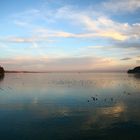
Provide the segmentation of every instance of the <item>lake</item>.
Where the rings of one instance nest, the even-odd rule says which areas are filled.
[[[39,73],[8,73],[0,79],[0,139],[3,140],[103,140],[138,140],[140,137],[140,76],[126,73]]]

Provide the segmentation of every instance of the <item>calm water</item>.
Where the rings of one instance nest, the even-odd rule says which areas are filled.
[[[140,137],[140,77],[136,75],[130,75],[122,73],[50,73],[46,74],[6,74],[5,77],[0,79],[0,140],[100,140],[104,139],[109,140],[138,140]]]

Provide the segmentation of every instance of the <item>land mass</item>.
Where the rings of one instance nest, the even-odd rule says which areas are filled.
[[[65,71],[63,70],[64,71],[60,70],[52,71],[54,70],[46,71],[29,71],[15,70],[4,70],[4,68],[0,66],[0,75],[4,75],[4,73],[64,73],[75,72],[82,73],[80,72],[84,73],[83,72],[89,73],[96,72],[126,72],[124,71],[103,71],[97,70],[99,71],[95,70],[97,71],[91,70],[66,70]],[[137,67],[136,67],[133,69],[128,70],[127,73],[140,73],[140,66],[139,66]]]
[[[136,67],[133,69],[128,70],[128,73],[140,73],[140,66],[139,66],[137,67]]]
[[[0,76],[4,75],[4,71],[5,72],[3,67],[0,66]]]

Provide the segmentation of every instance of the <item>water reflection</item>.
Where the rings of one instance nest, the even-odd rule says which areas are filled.
[[[18,140],[21,139],[26,140],[30,139],[39,140],[63,140],[68,139],[72,140],[93,139],[138,139],[140,135],[138,132],[140,129],[140,113],[139,109],[140,105],[140,80],[130,75],[118,73],[110,74],[97,74],[91,73],[85,74],[68,73],[70,74],[6,74],[0,85],[3,90],[0,90],[0,137],[5,140],[10,139]]]
[[[0,74],[0,80],[1,82],[4,78],[4,74]]]
[[[135,74],[134,77],[140,79],[140,74]]]
[[[137,79],[139,79],[140,78],[140,74],[138,73],[133,74],[132,72],[132,74],[128,74],[129,77],[133,77]]]

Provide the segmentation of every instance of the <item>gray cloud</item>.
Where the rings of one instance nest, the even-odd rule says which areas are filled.
[[[119,60],[129,60],[133,58],[127,57],[126,57]]]
[[[134,48],[140,51],[140,39],[135,39],[137,40],[133,39],[129,39],[131,40],[120,41],[116,41],[112,40],[111,43],[112,43],[114,47],[127,49],[128,48]]]
[[[103,7],[110,11],[117,12],[133,12],[139,9],[140,9],[140,0],[108,0],[110,1],[103,2],[102,5]]]

